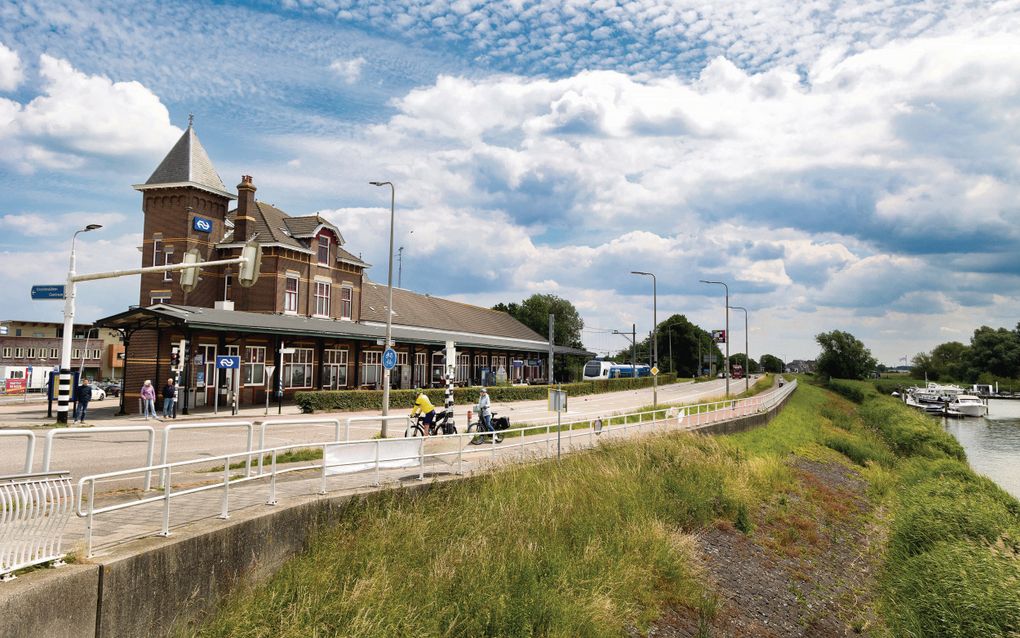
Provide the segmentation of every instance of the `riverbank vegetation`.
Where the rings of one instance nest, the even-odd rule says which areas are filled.
[[[610,443],[551,462],[517,466],[415,492],[384,491],[349,504],[341,525],[320,531],[306,553],[290,561],[269,581],[235,593],[202,627],[178,627],[180,636],[628,636],[653,632],[698,636],[817,635],[924,636],[1009,636],[1020,630],[1020,504],[967,467],[960,446],[933,421],[877,393],[870,384],[858,382],[859,404],[804,383],[769,426],[722,438],[672,433]]]

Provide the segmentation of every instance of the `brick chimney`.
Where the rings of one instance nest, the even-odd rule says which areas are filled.
[[[256,188],[253,184],[251,175],[242,175],[241,183],[237,185],[238,195],[238,201],[237,210],[234,222],[234,242],[245,242],[251,233],[254,220],[255,208],[255,194]]]

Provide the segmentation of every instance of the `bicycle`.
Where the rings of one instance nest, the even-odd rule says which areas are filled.
[[[429,425],[428,432],[428,436],[456,434],[457,430],[456,426],[450,422],[449,413],[445,410],[437,411],[433,423]],[[423,413],[417,415],[408,415],[408,425],[405,431],[405,437],[425,436],[424,417]]]
[[[492,431],[486,430],[482,424],[481,416],[479,415],[477,420],[468,425],[467,433],[478,433],[469,442],[474,445],[479,445],[487,440],[491,440],[491,436],[495,433],[496,443],[502,442],[504,437],[497,431],[509,428],[509,419],[505,417],[497,418],[497,413],[493,412],[491,414]]]

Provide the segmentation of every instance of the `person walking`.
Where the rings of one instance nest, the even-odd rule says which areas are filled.
[[[151,416],[156,419],[156,413],[154,404],[156,397],[155,389],[152,385],[151,380],[145,380],[145,381],[141,389],[141,397],[143,405],[143,414],[146,420]]]
[[[83,378],[80,385],[77,389],[76,395],[77,399],[73,423],[81,423],[83,427],[88,427],[85,422],[88,405],[92,398],[92,388],[88,378]]]
[[[163,404],[163,418],[168,418],[175,417],[175,413],[174,406],[176,394],[176,387],[173,378],[168,378],[166,385],[162,388]]]

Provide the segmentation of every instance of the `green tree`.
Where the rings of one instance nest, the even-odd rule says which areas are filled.
[[[1020,323],[1015,331],[1004,328],[993,329],[987,326],[983,326],[975,330],[970,346],[965,357],[967,381],[975,381],[983,373],[988,373],[997,377],[1014,378],[1020,375]]]
[[[494,306],[493,310],[505,312],[544,337],[548,337],[548,314],[555,314],[554,331],[554,344],[579,348],[583,348],[581,337],[584,322],[577,310],[570,301],[554,295],[542,294],[535,294],[519,303],[511,302],[507,304],[501,303]]]
[[[784,364],[782,360],[771,354],[766,354],[761,357],[760,363],[762,368],[765,372],[780,373],[784,371]]]
[[[912,367],[910,373],[913,378],[918,379],[926,379],[930,381],[937,381],[941,376],[941,372],[936,366],[931,355],[927,353],[918,353],[911,360]]]
[[[875,368],[877,362],[867,347],[859,340],[848,332],[835,330],[827,333],[819,333],[815,338],[823,350],[816,360],[816,369],[823,377],[849,379],[865,379]]]
[[[961,380],[965,377],[967,368],[967,358],[969,347],[960,342],[952,341],[937,345],[931,352],[932,364],[942,377],[955,380]]]
[[[760,371],[759,363],[752,358],[750,360],[750,366],[748,366],[745,353],[735,353],[730,356],[730,361],[731,369],[733,365],[740,365],[747,372],[756,373]]]
[[[697,375],[698,369],[699,342],[701,355],[715,354],[717,358],[716,368],[721,370],[723,363],[722,355],[717,344],[712,341],[711,334],[691,322],[683,314],[675,314],[658,324],[657,337],[659,369],[664,372],[675,371],[680,377],[692,377]],[[650,336],[638,340],[637,349],[637,359],[639,364],[648,363],[651,344]],[[631,350],[628,344],[613,358],[618,361],[629,363],[631,359]]]

